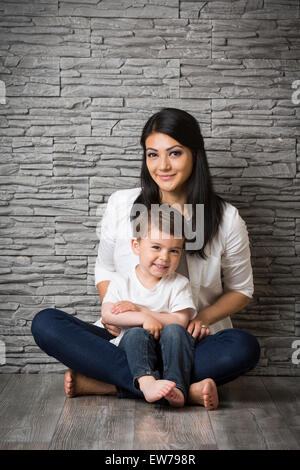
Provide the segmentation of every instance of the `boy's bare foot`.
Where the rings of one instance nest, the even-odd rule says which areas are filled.
[[[143,376],[138,378],[139,386],[140,384],[140,389],[144,395],[147,402],[154,402],[166,396],[175,386],[175,382],[167,380],[157,380],[152,376]]]
[[[64,386],[65,392],[68,398],[70,398],[81,395],[116,395],[117,391],[115,385],[105,383],[92,378],[87,377],[79,373],[72,370],[67,370],[65,373],[64,382]]]
[[[213,379],[208,378],[199,382],[191,384],[190,387],[188,397],[188,403],[190,404],[201,405],[205,406],[206,409],[211,410],[218,408],[218,394],[216,385]]]
[[[170,406],[175,407],[183,407],[184,405],[184,396],[183,392],[179,389],[175,387],[175,388],[172,389],[164,398],[169,402]]]

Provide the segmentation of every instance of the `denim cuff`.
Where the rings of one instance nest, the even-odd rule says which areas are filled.
[[[140,385],[139,387],[138,379],[143,376],[152,376],[157,380],[161,379],[160,378],[160,375],[158,371],[143,371],[134,377],[133,382],[134,387],[138,390],[140,390]]]

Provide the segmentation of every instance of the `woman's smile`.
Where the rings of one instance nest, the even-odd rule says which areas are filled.
[[[169,180],[175,176],[177,175],[174,174],[172,175],[158,175],[159,178],[165,181]]]

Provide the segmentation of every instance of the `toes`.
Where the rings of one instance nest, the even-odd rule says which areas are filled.
[[[68,385],[72,385],[73,381],[72,377],[66,377],[66,384]]]
[[[180,399],[180,395],[179,393],[172,390],[170,394],[169,395],[170,398],[174,400],[176,400]]]
[[[216,408],[217,405],[215,397],[214,397],[211,395],[208,395],[204,396],[204,404],[207,409],[212,409]]]
[[[67,396],[67,397],[72,398],[74,395],[74,379],[71,371],[67,371],[65,374],[65,379],[64,384],[65,392]]]
[[[216,387],[214,383],[210,381],[208,381],[204,386],[203,390],[203,394],[204,404],[207,409],[216,409],[218,405],[218,400]]]
[[[67,373],[66,371],[65,378],[65,383],[68,384],[72,384],[73,380],[73,377],[71,372],[69,370]]]
[[[66,384],[65,383],[67,389],[70,390],[73,388],[73,382],[71,381],[67,381]]]
[[[176,392],[178,391],[173,392],[173,391],[166,397],[169,402],[170,405],[174,407],[183,407],[184,405],[184,398],[180,391]]]

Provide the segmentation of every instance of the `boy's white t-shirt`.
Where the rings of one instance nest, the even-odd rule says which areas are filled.
[[[192,319],[198,314],[194,303],[190,286],[189,281],[185,276],[175,272],[162,277],[153,289],[148,289],[141,283],[136,274],[136,266],[125,275],[118,274],[110,283],[102,303],[109,302],[115,303],[119,301],[129,301],[148,308],[153,311],[160,312],[172,313],[186,308],[190,308],[190,319]],[[121,332],[119,336],[109,341],[117,346],[121,339],[127,329],[121,327]],[[100,320],[97,326],[103,326]]]

